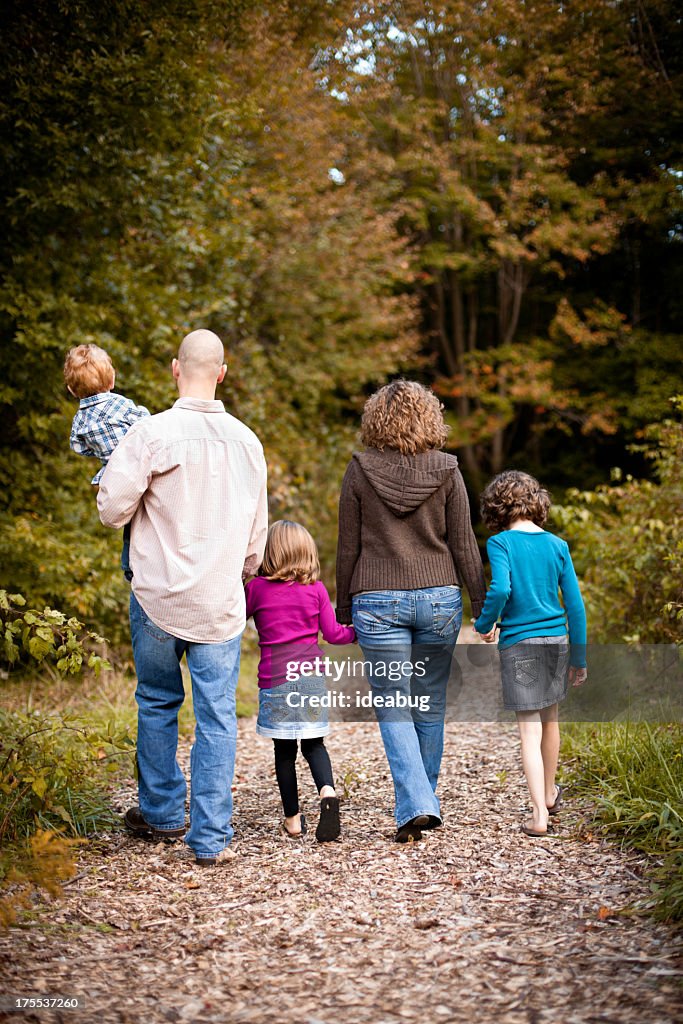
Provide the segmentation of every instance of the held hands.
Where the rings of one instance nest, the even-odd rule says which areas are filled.
[[[573,687],[580,687],[587,681],[587,668],[581,668],[570,666],[569,671],[569,684]]]
[[[485,634],[479,633],[475,630],[474,630],[477,635],[480,636],[483,641],[487,643],[491,643],[495,642],[496,628],[495,623],[491,630]],[[476,620],[472,618],[470,623],[474,624]]]

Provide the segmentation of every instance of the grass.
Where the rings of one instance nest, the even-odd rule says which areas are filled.
[[[576,792],[589,796],[595,803],[596,822],[606,834],[616,838],[622,845],[643,851],[653,858],[653,894],[651,904],[656,916],[670,921],[683,920],[683,726],[679,723],[652,725],[645,723],[624,722],[595,725],[571,724],[563,728],[563,753],[566,780]]]
[[[87,836],[120,823],[108,809],[106,792],[118,772],[133,773],[137,709],[134,696],[135,677],[121,669],[79,679],[65,679],[50,671],[33,678],[9,678],[0,689],[0,843],[25,839],[36,829],[62,829],[75,836]],[[255,642],[248,640],[244,645],[236,698],[238,717],[250,716],[257,710],[256,672],[258,657]],[[187,739],[193,735],[195,725],[189,676],[184,665],[186,698],[179,712],[179,734]]]

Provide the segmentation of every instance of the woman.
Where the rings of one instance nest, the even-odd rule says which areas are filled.
[[[447,435],[440,404],[433,392],[416,382],[397,381],[383,387],[365,403],[360,435],[367,451],[355,454],[347,468],[341,489],[337,567],[337,619],[342,623],[353,623],[366,663],[377,717],[395,788],[396,842],[421,840],[423,830],[443,824],[436,790],[442,754],[447,687],[454,648],[462,621],[461,584],[467,587],[475,616],[480,612],[486,592],[481,559],[472,530],[468,498],[455,456],[440,452]]]

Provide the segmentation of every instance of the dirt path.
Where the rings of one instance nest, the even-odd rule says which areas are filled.
[[[570,1024],[604,1022],[661,1024],[683,1019],[681,944],[670,929],[631,912],[630,907],[649,893],[637,859],[586,835],[571,799],[561,816],[557,838],[534,842],[519,835],[519,823],[525,804],[514,731],[509,726],[449,724],[441,790],[446,826],[418,845],[393,845],[390,782],[376,727],[370,723],[337,724],[328,742],[338,778],[347,778],[343,842],[318,847],[312,835],[294,843],[279,832],[280,813],[271,766],[271,743],[255,737],[253,720],[241,721],[237,765],[235,862],[214,870],[197,870],[177,846],[152,846],[117,835],[84,852],[79,875],[67,888],[64,900],[41,907],[30,927],[15,928],[0,938],[4,996],[79,996],[81,1010],[12,1014],[11,1019],[111,1022],[211,1021],[298,1024],[387,1024],[404,1021],[522,1024]],[[303,804],[314,823],[316,802],[310,779],[301,772]],[[121,806],[133,801],[133,788],[121,796]]]

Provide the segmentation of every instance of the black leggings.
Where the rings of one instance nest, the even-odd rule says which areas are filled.
[[[299,812],[297,779],[295,763],[297,756],[297,740],[274,739],[275,767],[277,780],[281,796],[285,817],[290,818]],[[330,759],[322,737],[315,738],[301,740],[301,751],[308,764],[319,793],[324,786],[335,787]]]

